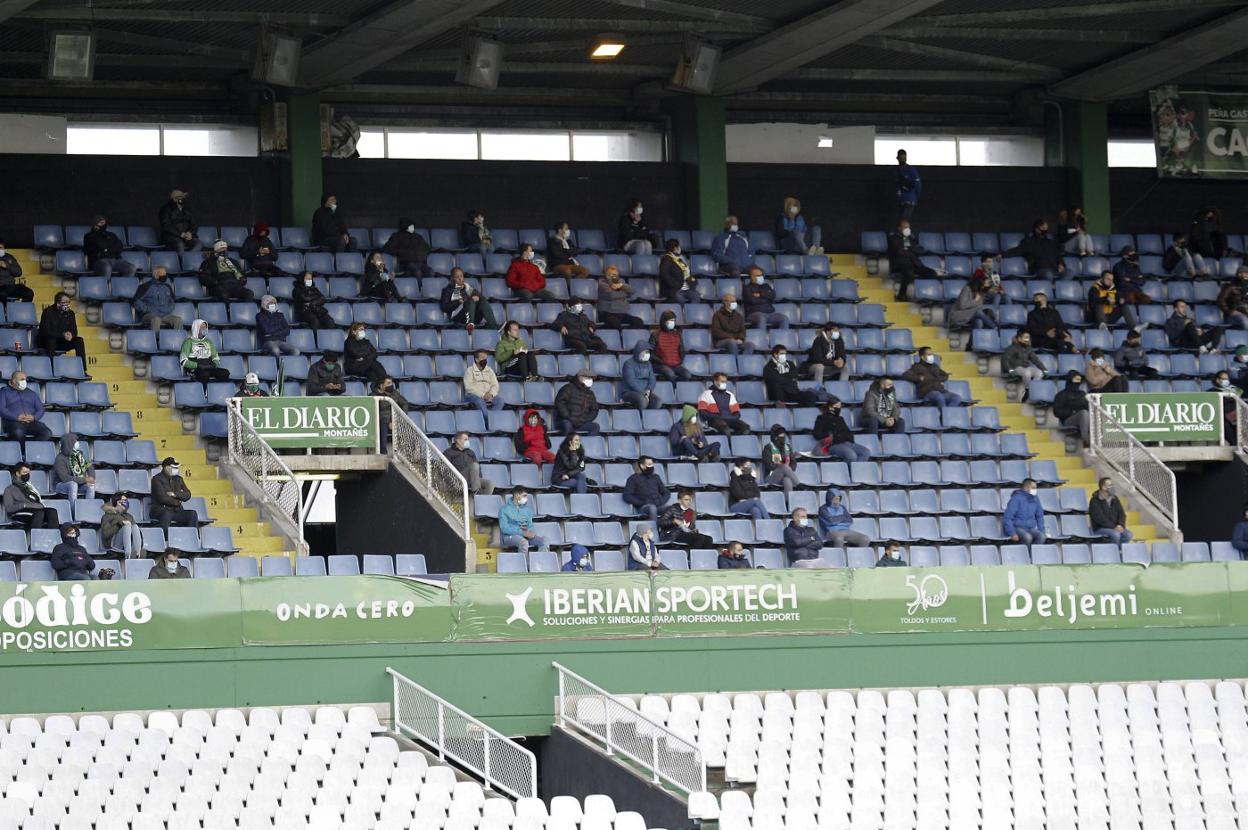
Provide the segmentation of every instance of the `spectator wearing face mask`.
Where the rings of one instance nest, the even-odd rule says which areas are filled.
[[[986,304],[991,304],[993,319],[999,319],[999,308],[1002,302],[1010,303],[1009,298],[1005,292],[997,266],[996,257],[990,255],[986,255],[981,258],[981,263],[972,276],[969,281],[984,298]]]
[[[149,513],[152,521],[158,523],[167,536],[170,525],[198,527],[198,517],[195,511],[183,507],[193,496],[180,473],[181,467],[174,457],[166,457],[161,464],[161,468],[151,479],[151,499]]]
[[[595,420],[599,411],[599,404],[592,390],[594,379],[589,369],[581,369],[573,380],[562,387],[556,395],[554,403],[555,415],[555,429],[566,434],[577,432],[584,434],[595,435],[600,434],[600,427]]]
[[[23,302],[33,302],[34,294],[32,290],[24,284],[23,272],[21,266],[13,255],[7,252],[4,242],[0,240],[0,302],[16,301]]]
[[[658,549],[653,540],[653,529],[648,523],[638,527],[630,539],[628,547],[628,556],[627,570],[668,570],[667,566],[663,564],[659,555]]]
[[[312,242],[324,250],[337,253],[358,251],[357,241],[349,233],[346,221],[338,209],[338,200],[334,194],[322,194],[320,206],[312,215]]]
[[[379,363],[377,350],[368,336],[364,323],[353,323],[345,339],[343,350],[345,375],[363,377],[370,383],[375,383],[386,375],[385,368]]]
[[[513,291],[517,298],[525,300],[539,299],[544,300],[553,299],[553,295],[546,289],[546,280],[541,270],[534,261],[534,253],[532,245],[525,243],[512,261],[506,275],[506,283]]]
[[[588,492],[588,482],[585,471],[586,467],[585,454],[580,436],[574,433],[566,436],[554,458],[551,480],[551,485],[574,493],[583,494]]]
[[[470,209],[465,220],[461,224],[459,234],[461,246],[468,252],[486,255],[494,251],[493,237],[485,223],[483,212],[475,209]]]
[[[83,237],[83,251],[87,259],[88,264],[98,276],[110,277],[114,273],[123,276],[134,276],[136,269],[135,264],[122,258],[123,245],[121,239],[109,229],[106,217],[97,215],[93,220],[91,229]]]
[[[311,365],[305,387],[305,395],[311,396],[324,395],[342,395],[345,390],[345,381],[341,358],[341,353],[333,350],[326,350],[322,358]]]
[[[763,447],[761,462],[766,484],[770,486],[781,486],[787,497],[799,483],[795,470],[796,456],[789,437],[783,427],[774,424],[770,430],[770,441]]]
[[[727,375],[721,372],[714,375],[711,385],[703,391],[698,400],[698,410],[708,427],[724,435],[742,435],[749,433],[749,428],[740,416],[740,407],[734,393],[729,387]]]
[[[1062,353],[1074,353],[1073,338],[1059,312],[1048,303],[1047,295],[1038,291],[1033,298],[1034,306],[1027,316],[1025,329],[1030,336],[1031,344],[1037,349]]]
[[[804,508],[796,508],[791,515],[791,521],[784,529],[783,536],[786,553],[790,567],[810,569],[822,569],[830,566],[821,556],[822,543],[817,531]]]
[[[1126,544],[1133,538],[1131,532],[1125,527],[1126,519],[1126,512],[1120,500],[1114,493],[1111,478],[1106,477],[1099,479],[1097,491],[1090,498],[1088,510],[1089,523],[1093,533],[1116,545]]]
[[[775,326],[787,331],[791,325],[788,317],[776,311],[774,305],[776,296],[774,287],[766,281],[763,269],[756,265],[751,265],[747,270],[749,279],[742,289],[747,323],[766,333],[769,326]]]
[[[643,218],[644,208],[640,200],[634,198],[629,200],[617,224],[617,247],[628,255],[651,255],[658,242],[650,232]]]
[[[853,517],[848,508],[844,491],[830,487],[825,496],[825,504],[819,508],[818,517],[819,530],[822,535],[823,543],[831,547],[863,547],[870,545],[870,539],[864,534],[852,529]]]
[[[823,255],[821,226],[809,226],[801,213],[801,202],[794,197],[785,197],[782,210],[775,223],[775,237],[782,251],[790,254]]]
[[[513,490],[510,500],[505,501],[499,512],[498,519],[501,543],[506,548],[513,548],[526,555],[531,549],[546,552],[549,548],[548,542],[534,531],[534,512],[530,502],[530,495],[522,488],[518,487]]]
[[[669,490],[655,471],[654,458],[643,455],[639,460],[637,472],[633,474],[626,480],[622,495],[623,501],[634,509],[638,515],[650,521],[657,520],[660,508],[666,505],[670,495]]]
[[[1241,346],[1236,348],[1231,364],[1233,369],[1232,383],[1243,392],[1248,390],[1248,346]]]
[[[1046,538],[1044,516],[1044,509],[1037,495],[1037,483],[1031,479],[1026,479],[1021,488],[1014,491],[1010,498],[1002,518],[1003,530],[1012,542],[1019,543],[1030,547],[1035,544],[1045,544]]]
[[[1241,397],[1241,390],[1231,383],[1229,373],[1224,370],[1218,372],[1214,375],[1210,391],[1218,392],[1224,394],[1222,401],[1224,420],[1224,435],[1227,442],[1233,445],[1237,444],[1237,431],[1238,409],[1235,399]]]
[[[816,335],[807,354],[806,362],[800,367],[804,373],[821,386],[826,376],[831,375],[834,379],[842,381],[848,380],[849,370],[844,341],[837,323],[827,323]]]
[[[1167,276],[1174,278],[1181,278],[1210,277],[1210,271],[1201,254],[1191,251],[1187,246],[1186,233],[1180,232],[1174,235],[1172,242],[1163,255],[1162,264]]]
[[[45,308],[41,316],[36,338],[37,347],[49,356],[72,351],[86,363],[85,343],[78,333],[76,318],[69,295],[64,292],[56,292],[53,304]]]
[[[951,331],[960,330],[992,329],[997,327],[997,321],[986,307],[986,298],[982,283],[969,282],[964,285],[946,313],[946,325]]]
[[[464,477],[470,494],[474,495],[479,494],[488,495],[493,493],[494,485],[490,480],[482,477],[479,460],[475,452],[471,447],[469,433],[461,431],[454,436],[450,446],[444,452],[445,457]]]
[[[495,360],[502,374],[507,377],[522,378],[527,381],[534,381],[538,380],[536,359],[521,336],[520,324],[515,321],[507,321],[495,349]]]
[[[939,366],[934,351],[929,347],[924,347],[919,350],[917,361],[903,374],[902,378],[915,384],[918,398],[940,407],[955,407],[962,405],[962,399],[958,394],[948,391],[945,384],[951,376]]]
[[[734,513],[747,515],[756,520],[771,518],[770,514],[762,499],[760,489],[753,464],[749,459],[742,458],[735,462],[729,476],[729,510]]]
[[[376,299],[382,302],[400,302],[400,296],[394,282],[394,275],[387,264],[381,251],[374,251],[369,257],[361,283],[360,293],[364,297]]]
[[[904,218],[899,221],[897,229],[888,235],[888,266],[895,285],[895,299],[902,302],[907,298],[908,290],[916,278],[932,279],[938,276],[935,270],[922,263],[921,257],[929,252],[917,243],[908,219]]]
[[[583,545],[579,544],[574,544],[571,549],[570,558],[561,568],[561,572],[593,572],[594,570],[590,555],[590,551]]]
[[[630,313],[629,297],[633,294],[633,289],[620,275],[618,267],[613,265],[606,267],[603,277],[598,280],[598,295],[596,309],[599,324],[601,328],[618,329],[630,328],[634,329],[646,327],[644,321]]]
[[[181,254],[190,251],[199,251],[203,244],[197,235],[197,227],[192,214],[186,203],[189,193],[179,189],[175,189],[171,192],[169,201],[162,206],[158,213],[158,226],[161,236],[161,242],[164,246]]]
[[[162,553],[148,573],[148,579],[156,580],[167,579],[191,579],[191,573],[180,560],[180,551],[175,548],[169,548]]]
[[[54,461],[50,483],[53,492],[67,497],[72,503],[79,498],[94,499],[96,481],[94,468],[85,456],[78,436],[72,432],[66,432],[60,439],[59,452]]]
[[[735,540],[720,550],[717,560],[717,569],[750,569],[752,565],[743,544]]]
[[[885,547],[884,553],[876,563],[876,567],[907,567],[902,548],[900,544],[896,542],[889,542]]]
[[[404,412],[411,410],[411,405],[399,391],[393,378],[387,375],[374,384],[371,391],[373,396],[382,398],[381,404],[389,403]]]
[[[740,230],[737,217],[729,215],[724,221],[724,230],[713,239],[711,247],[711,255],[718,267],[719,273],[728,276],[740,276],[750,264],[752,257],[752,247],[745,233]]]
[[[1147,352],[1142,345],[1140,332],[1131,329],[1127,334],[1123,344],[1115,351],[1113,358],[1114,367],[1125,376],[1132,379],[1145,380],[1155,379],[1158,375],[1157,369],[1149,365]]]
[[[696,525],[696,511],[694,507],[694,495],[691,490],[685,489],[678,492],[677,501],[664,510],[658,521],[660,539],[665,542],[691,548],[710,548],[713,543],[711,537],[698,531]]]
[[[1114,277],[1114,283],[1123,302],[1131,306],[1134,314],[1138,317],[1138,305],[1152,303],[1151,299],[1144,290],[1142,271],[1138,263],[1139,257],[1133,246],[1128,245],[1121,248],[1119,261],[1115,263],[1111,271]]]
[[[848,462],[871,460],[871,454],[868,449],[854,442],[852,433],[842,415],[842,403],[839,398],[831,396],[814,423],[813,436],[819,443],[821,451],[830,456]]]
[[[1059,211],[1058,217],[1057,240],[1065,253],[1080,256],[1094,256],[1095,252],[1091,236],[1087,231],[1086,218],[1081,207],[1075,206]]]
[[[47,507],[43,504],[41,495],[31,482],[31,467],[25,463],[19,463],[12,468],[11,482],[3,491],[3,506],[5,514],[10,520],[20,522],[28,532],[33,529],[54,529],[58,527],[59,515],[55,508]]]
[[[1128,391],[1128,382],[1115,368],[1100,347],[1090,350],[1084,374],[1089,392],[1100,393],[1115,393]]]
[[[240,255],[248,266],[260,253],[261,247],[266,245],[272,248],[272,241],[270,237],[270,227],[264,223],[258,223],[253,226],[251,234],[245,240],[239,251]]]
[[[485,324],[490,330],[498,327],[490,302],[480,292],[478,288],[467,282],[463,269],[455,266],[451,271],[450,280],[441,292],[439,303],[441,310],[447,315],[450,322],[464,326],[470,334],[475,331],[476,324]]]
[[[433,271],[426,263],[432,249],[424,237],[417,232],[413,221],[406,217],[399,217],[397,230],[389,236],[383,247],[383,252],[394,257],[399,271],[410,276],[421,277],[433,277]]]
[[[215,343],[208,337],[209,327],[206,321],[198,319],[192,321],[189,335],[183,342],[180,352],[180,363],[187,376],[202,383],[213,381],[225,381],[229,379],[229,371],[220,366],[220,359]]]
[[[1103,330],[1108,330],[1109,326],[1121,319],[1131,328],[1136,328],[1139,324],[1134,307],[1125,303],[1116,286],[1112,271],[1105,271],[1100,279],[1089,288],[1087,306],[1087,319],[1089,323],[1097,324]]]
[[[1065,387],[1056,393],[1052,406],[1052,411],[1065,428],[1077,430],[1085,446],[1088,442],[1090,433],[1089,406],[1085,392],[1082,388],[1083,378],[1080,373],[1072,370],[1067,375]]]
[[[1167,319],[1164,329],[1171,347],[1196,351],[1201,354],[1216,353],[1224,332],[1220,327],[1203,328],[1196,325],[1188,313],[1188,307],[1185,301],[1179,300],[1174,303],[1171,317]]]
[[[250,371],[239,384],[234,397],[252,398],[269,397],[268,393],[263,389],[260,383],[258,374]]]
[[[576,258],[580,251],[571,241],[571,231],[568,222],[562,222],[556,228],[554,234],[548,239],[546,255],[547,266],[551,273],[564,278],[583,278],[589,275],[588,269],[579,263]]]
[[[693,406],[685,404],[678,422],[673,425],[669,433],[669,445],[674,456],[691,461],[718,461],[720,453],[719,444],[707,440],[698,416],[698,410]]]
[[[47,441],[52,438],[51,430],[41,420],[45,413],[45,408],[38,392],[29,388],[26,372],[16,371],[11,376],[8,384],[0,390],[0,423],[6,436],[12,440],[21,441],[32,440]]]
[[[765,364],[763,372],[764,385],[769,399],[776,404],[793,404],[801,406],[810,406],[827,400],[828,394],[822,387],[814,389],[801,389],[798,383],[798,373],[796,365],[787,359],[787,347],[779,345],[773,348],[771,359]]]
[[[152,270],[151,278],[141,283],[138,287],[132,300],[132,304],[143,325],[150,326],[153,332],[158,334],[163,324],[175,329],[182,329],[183,321],[180,316],[173,314],[175,303],[175,296],[167,275],[166,266],[155,266]]]
[[[859,425],[861,431],[876,435],[883,431],[900,434],[905,432],[905,422],[901,415],[892,378],[879,378],[872,382],[864,396]]]
[[[1189,242],[1193,250],[1205,258],[1223,259],[1230,251],[1226,234],[1222,230],[1219,210],[1215,207],[1205,207],[1195,214],[1189,233]]]
[[[474,355],[474,361],[467,366],[463,378],[465,401],[474,407],[488,420],[488,411],[500,411],[505,404],[499,395],[500,385],[496,374],[488,364],[488,351],[479,348]]]
[[[254,294],[246,285],[246,276],[235,262],[228,254],[228,244],[223,240],[218,239],[213,245],[212,252],[204,258],[198,271],[198,280],[208,294],[215,299],[225,302],[236,300],[247,301],[254,299]]]
[[[129,511],[129,496],[122,491],[112,495],[102,508],[103,513],[100,526],[100,541],[105,550],[123,553],[126,559],[143,558],[147,555],[140,527],[134,516]]]
[[[1223,284],[1216,301],[1224,317],[1224,321],[1229,327],[1248,331],[1248,266],[1241,266],[1237,269],[1236,278]]]
[[[525,411],[522,422],[513,439],[513,443],[518,454],[534,463],[540,469],[544,463],[554,463],[555,457],[550,450],[551,444],[544,420],[537,409],[531,407]]]
[[[580,354],[603,353],[607,351],[607,345],[596,333],[596,327],[586,314],[581,299],[573,298],[566,301],[564,310],[557,315],[551,327],[562,335],[564,346]]]
[[[724,351],[734,356],[741,353],[753,354],[753,347],[746,339],[746,321],[744,315],[738,309],[737,296],[730,291],[723,295],[722,304],[712,315],[710,326],[711,339],[715,349]]]
[[[60,530],[62,541],[54,547],[51,553],[51,564],[59,581],[94,580],[92,572],[96,566],[93,559],[79,541],[79,528],[77,524],[67,523],[61,525]]]
[[[1014,247],[1002,252],[1003,257],[1019,256],[1026,260],[1028,272],[1040,279],[1054,280],[1059,274],[1064,274],[1066,269],[1062,257],[1061,246],[1049,233],[1049,223],[1043,219],[1037,219],[1033,224],[1033,230]]]
[[[658,326],[651,334],[650,345],[654,370],[659,377],[667,381],[692,380],[692,374],[682,365],[685,353],[682,335],[676,324],[674,311],[668,310],[661,313]]]
[[[335,325],[325,306],[327,299],[316,285],[313,274],[308,271],[296,280],[292,295],[294,314],[297,321],[308,326],[315,332],[323,328],[330,328]]]
[[[1007,380],[1017,379],[1025,390],[1032,381],[1039,380],[1045,376],[1046,371],[1043,363],[1032,346],[1032,336],[1025,330],[1017,333],[1010,344],[1003,353],[1001,360],[1002,371]]]
[[[665,252],[660,259],[658,283],[660,294],[666,302],[677,303],[688,303],[699,302],[701,298],[696,289],[696,278],[693,274],[688,263],[683,256],[679,241],[675,239],[668,239],[665,245]]]
[[[662,402],[655,391],[657,381],[651,360],[650,346],[642,341],[634,345],[631,356],[621,364],[621,379],[619,387],[619,397],[621,402],[633,405],[640,411],[661,408]]]
[[[284,313],[280,311],[275,296],[265,294],[260,300],[260,309],[256,317],[256,335],[261,350],[267,350],[274,358],[279,358],[283,355],[297,356],[301,353],[296,347],[289,343],[290,325]]]

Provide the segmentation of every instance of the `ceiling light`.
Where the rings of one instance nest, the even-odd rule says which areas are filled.
[[[591,46],[589,56],[593,60],[611,60],[619,56],[625,48],[626,44],[622,36],[614,34],[603,34],[595,38]]]
[[[822,136],[818,139],[817,148],[824,149],[829,149],[834,147],[834,139],[831,137]]]
[[[47,68],[47,77],[51,80],[78,81],[88,81],[92,79],[95,54],[95,41],[93,33],[88,30],[58,30],[50,33]]]

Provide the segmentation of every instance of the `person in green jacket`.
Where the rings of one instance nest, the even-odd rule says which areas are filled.
[[[495,358],[503,376],[523,379],[527,381],[539,380],[535,355],[529,349],[522,337],[520,324],[515,321],[507,321],[495,349]]]
[[[192,320],[190,334],[183,342],[180,353],[180,361],[184,371],[187,375],[200,382],[229,380],[229,371],[219,366],[220,360],[216,346],[208,337],[208,323],[202,319]]]

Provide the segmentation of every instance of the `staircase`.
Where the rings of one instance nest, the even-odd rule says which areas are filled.
[[[129,412],[139,440],[152,440],[158,457],[175,456],[182,466],[182,474],[194,495],[205,497],[209,513],[219,526],[228,526],[240,554],[258,558],[286,553],[287,544],[281,536],[275,535],[267,522],[261,521],[256,510],[245,505],[242,496],[234,492],[231,482],[221,476],[217,466],[209,461],[195,434],[184,431],[181,417],[172,408],[160,406],[150,383],[135,377],[131,358],[123,353],[110,351],[108,329],[87,322],[85,306],[75,303],[78,325],[88,353],[85,369],[94,381],[106,383],[116,411]],[[55,275],[40,273],[39,253],[29,250],[10,250],[22,266],[38,312],[52,303],[62,284]]]
[[[895,301],[893,288],[885,283],[883,271],[879,277],[870,277],[860,256],[852,254],[830,254],[833,271],[858,281],[860,294],[866,301],[884,305],[886,320],[896,326],[910,329],[913,333],[916,347],[930,346],[938,356],[941,365],[954,379],[968,382],[973,396],[981,405],[997,407],[1002,426],[1012,432],[1024,434],[1037,460],[1054,460],[1059,474],[1068,486],[1084,488],[1089,495],[1097,488],[1098,474],[1081,456],[1067,454],[1064,441],[1051,430],[1038,428],[1034,416],[1026,412],[1021,404],[1008,400],[1003,379],[980,375],[974,353],[951,349],[946,330],[926,324],[912,303]],[[1148,542],[1167,538],[1165,534],[1128,505],[1128,526],[1133,534],[1133,541]]]

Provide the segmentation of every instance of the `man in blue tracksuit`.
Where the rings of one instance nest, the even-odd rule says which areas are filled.
[[[661,402],[655,391],[657,383],[651,360],[650,345],[646,342],[639,341],[633,348],[631,357],[622,363],[619,396],[621,401],[634,405],[638,410],[655,409],[661,407]]]
[[[1034,480],[1028,479],[1023,482],[1023,486],[1012,494],[1002,518],[1004,532],[1014,542],[1019,542],[1029,547],[1034,544],[1044,544],[1046,540],[1044,525],[1044,510],[1037,495],[1037,485]]]
[[[903,219],[910,219],[921,196],[922,186],[921,177],[916,169],[908,164],[906,151],[902,149],[897,151],[898,166],[896,176],[896,182],[899,217]]]
[[[518,487],[513,490],[511,498],[505,501],[498,514],[498,522],[502,547],[513,548],[526,555],[532,547],[542,552],[549,550],[548,542],[533,531],[534,513],[528,493],[522,488]]]
[[[825,503],[818,511],[818,525],[825,545],[829,547],[864,547],[870,545],[870,539],[863,533],[852,530],[853,517],[845,503],[845,494],[842,490],[831,488],[826,492]]]
[[[724,223],[724,231],[714,238],[711,248],[711,256],[718,266],[720,274],[731,276],[738,276],[752,263],[751,246],[745,234],[740,231],[737,216],[728,216]]]

